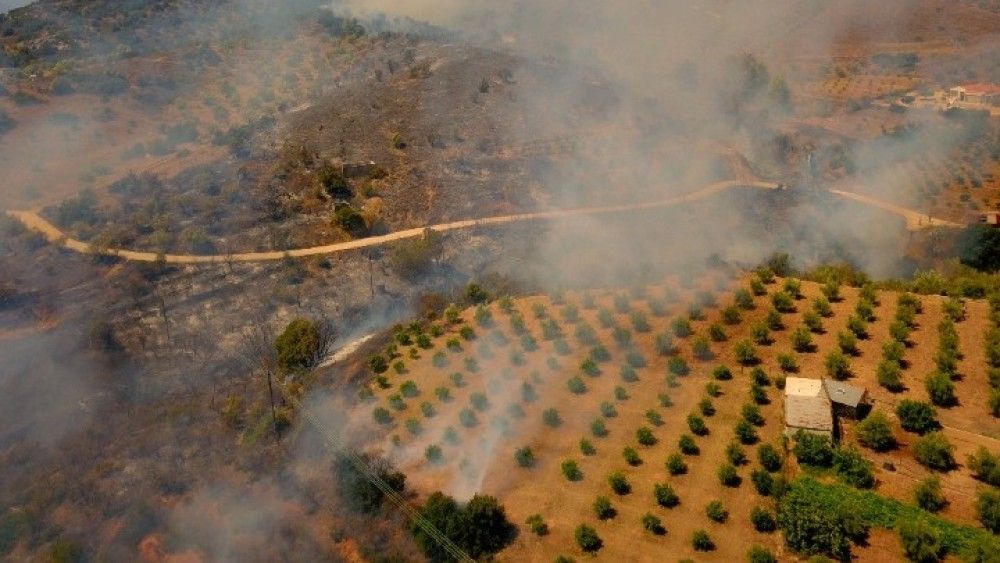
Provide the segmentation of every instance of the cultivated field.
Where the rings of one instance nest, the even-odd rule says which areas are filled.
[[[860,300],[860,289],[843,286],[812,338],[812,351],[794,352],[792,336],[825,288],[804,281],[793,311],[780,315],[784,329],[771,331],[769,345],[755,345],[760,367],[772,382],[758,387],[767,396],[751,398],[752,367],[740,365],[733,344],[747,338],[771,312],[773,295],[782,292],[783,280],[777,280],[743,307],[734,306],[734,297],[750,280],[717,270],[695,281],[670,280],[642,288],[504,300],[464,312],[443,325],[444,334],[403,329],[414,340],[399,339],[397,364],[374,384],[368,407],[384,430],[382,447],[409,477],[408,484],[424,495],[438,489],[461,496],[480,491],[498,496],[521,531],[515,543],[499,556],[506,560],[552,561],[557,555],[582,556],[573,534],[580,523],[592,526],[604,543],[598,553],[600,560],[656,560],[663,557],[721,561],[742,560],[749,545],[757,544],[790,558],[778,534],[755,531],[749,516],[756,507],[774,512],[775,501],[758,493],[750,473],[763,473],[757,450],[763,444],[773,444],[787,461],[776,472],[789,481],[802,471],[784,446],[781,387],[789,366],[780,367],[779,355],[794,356],[798,377],[826,378],[825,358],[836,348]],[[970,300],[957,327],[962,357],[955,383],[956,406],[937,409],[945,436],[955,445],[958,467],[940,475],[948,505],[940,515],[951,521],[977,527],[973,504],[979,483],[963,463],[979,445],[999,450],[1000,423],[991,414],[983,337],[989,325],[989,304]],[[904,391],[892,393],[879,386],[876,373],[897,307],[897,294],[878,292],[866,336],[848,358],[851,383],[869,388],[876,409],[894,418],[894,405],[905,398],[927,401],[923,380],[933,369],[945,299],[924,296],[905,352]],[[874,463],[877,493],[912,504],[914,484],[932,473],[915,461],[910,448],[917,436],[901,430],[894,419],[898,448],[883,454],[861,449]],[[903,557],[899,541],[893,532],[873,529],[867,547],[854,549],[864,560],[896,560]],[[736,470],[740,482],[723,485],[719,473],[737,446],[746,453]],[[710,520],[705,507],[717,499],[729,514],[723,523]],[[704,529],[715,548],[697,553],[691,535]],[[598,518],[593,504],[600,495],[610,501],[615,516]],[[548,527],[548,534],[536,536],[524,522],[537,513]],[[649,513],[660,519],[665,533],[647,532],[641,519]],[[658,504],[653,488],[666,484],[678,497],[675,505],[665,493]],[[737,439],[734,429],[745,418],[755,434]],[[844,443],[857,443],[854,423],[844,422]],[[630,490],[615,492],[609,476],[619,473]],[[708,433],[698,437],[688,415],[704,420]],[[824,480],[834,481],[832,474],[810,470]],[[680,440],[696,445],[680,454]],[[638,455],[629,462],[627,447]],[[666,461],[674,455],[673,472]]]

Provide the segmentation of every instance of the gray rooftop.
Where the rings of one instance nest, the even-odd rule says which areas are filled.
[[[828,396],[835,403],[845,405],[851,407],[856,407],[862,402],[865,397],[866,393],[865,389],[834,380],[830,379],[824,379],[823,383]]]

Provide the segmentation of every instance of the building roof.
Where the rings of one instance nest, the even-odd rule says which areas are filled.
[[[865,389],[834,380],[824,378],[823,383],[827,395],[832,402],[853,407],[857,407],[862,401],[867,393]]]
[[[787,377],[785,383],[785,396],[795,396],[816,397],[820,395],[823,390],[823,385],[822,380],[816,379],[793,377]]]
[[[1000,95],[1000,86],[983,83],[975,83],[971,84],[965,84],[960,87],[968,94],[981,95],[989,94],[996,95]]]
[[[789,395],[785,397],[784,405],[786,426],[792,428],[828,432],[832,432],[834,424],[830,401],[826,396],[824,392],[817,396]]]

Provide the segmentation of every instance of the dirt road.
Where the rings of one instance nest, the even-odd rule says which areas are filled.
[[[929,216],[929,215],[854,192],[843,191],[836,189],[829,189],[830,193],[860,202],[864,204],[885,210],[903,217],[906,222],[906,228],[911,231],[942,227],[949,228],[964,228],[965,225]]]
[[[287,256],[298,257],[333,254],[363,248],[381,245],[396,241],[423,236],[427,229],[440,232],[527,221],[556,219],[577,216],[594,215],[668,207],[702,199],[736,187],[748,187],[762,189],[778,189],[780,184],[758,181],[743,182],[734,180],[728,180],[712,184],[694,192],[659,201],[634,204],[570,209],[508,215],[458,221],[399,231],[393,233],[327,245],[281,251],[242,253],[219,255],[177,255],[121,249],[97,249],[85,242],[70,238],[57,227],[33,211],[7,211],[8,215],[22,222],[25,226],[42,234],[51,242],[77,252],[92,254],[99,253],[131,261],[154,262],[161,259],[168,263],[187,264],[230,262],[255,262],[281,260]]]

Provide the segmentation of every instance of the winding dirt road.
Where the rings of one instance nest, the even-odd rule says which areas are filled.
[[[901,216],[905,219],[907,229],[911,231],[940,227],[951,228],[965,228],[963,224],[932,217],[926,214],[854,192],[850,192],[831,188],[829,192],[839,196],[857,201],[864,204],[882,209]]]
[[[27,227],[44,235],[49,242],[80,253],[108,255],[131,261],[154,262],[161,259],[168,263],[181,264],[195,264],[229,262],[258,262],[280,260],[286,257],[301,257],[332,254],[381,245],[406,239],[421,237],[428,230],[440,232],[511,223],[623,212],[669,207],[702,199],[736,187],[746,187],[769,190],[780,189],[781,184],[759,181],[726,180],[712,184],[690,193],[658,201],[635,204],[570,209],[508,215],[457,221],[404,230],[382,235],[326,245],[280,251],[241,253],[214,255],[179,255],[121,249],[96,249],[88,243],[69,237],[57,227],[33,211],[6,211],[8,215],[20,221]],[[831,189],[830,193],[890,212],[903,217],[909,230],[916,230],[939,227],[960,228],[965,225],[931,217],[922,213],[853,192]]]
[[[8,215],[22,222],[25,226],[42,234],[52,243],[80,253],[94,254],[98,253],[132,261],[153,262],[161,259],[168,263],[185,264],[232,262],[256,262],[280,260],[287,256],[298,257],[333,254],[423,236],[426,230],[441,232],[510,223],[622,212],[668,207],[705,198],[736,187],[748,187],[762,189],[779,189],[780,184],[759,181],[741,182],[734,179],[715,183],[694,192],[659,201],[635,204],[570,209],[508,215],[450,222],[399,231],[387,234],[327,245],[281,251],[258,252],[217,255],[179,255],[121,249],[96,249],[88,243],[69,237],[57,227],[33,211],[7,211]]]

